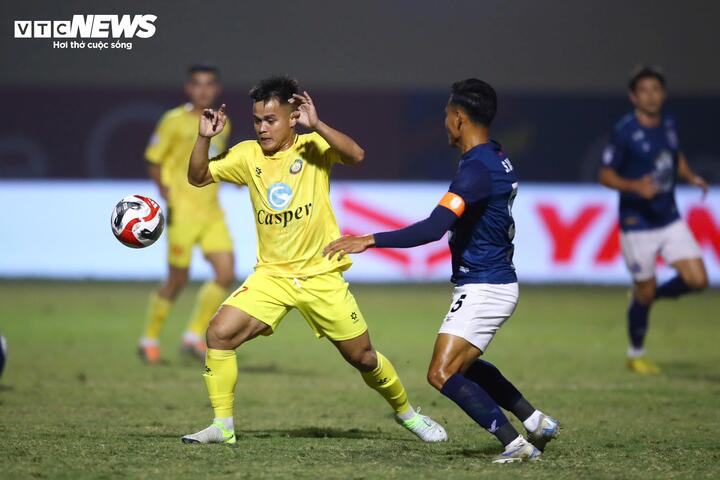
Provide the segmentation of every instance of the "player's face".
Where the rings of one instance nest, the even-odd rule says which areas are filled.
[[[197,72],[192,74],[185,86],[185,91],[190,101],[195,107],[204,109],[213,107],[217,98],[221,92],[221,87],[215,74],[208,72]]]
[[[637,109],[644,113],[651,115],[656,115],[660,114],[665,98],[665,91],[662,85],[658,79],[650,77],[640,79],[637,83],[634,91],[630,93],[630,100]]]
[[[455,146],[460,138],[460,125],[461,121],[458,109],[453,105],[448,103],[445,108],[445,124],[448,140],[448,144],[451,146]]]
[[[294,129],[296,122],[295,116],[293,115],[294,109],[291,104],[285,103],[280,103],[277,99],[273,98],[266,102],[261,101],[253,103],[253,120],[257,139],[263,151],[267,153],[275,153],[288,144],[294,136]]]

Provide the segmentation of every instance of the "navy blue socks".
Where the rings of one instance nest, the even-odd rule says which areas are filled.
[[[658,298],[676,298],[691,291],[691,290],[679,274],[673,278],[657,287],[655,297]]]
[[[489,432],[496,436],[505,447],[520,435],[510,423],[498,405],[484,389],[478,384],[458,373],[450,377],[445,383],[441,391],[442,394],[449,398],[454,402],[477,423]]]
[[[489,362],[479,359],[469,367],[465,373],[465,377],[473,381],[482,387],[500,407],[513,413],[519,420],[524,422],[536,410],[522,395],[511,382],[507,380],[497,368]]]
[[[649,306],[643,305],[633,299],[628,310],[628,331],[632,347],[637,350],[642,350],[648,326],[648,320]]]

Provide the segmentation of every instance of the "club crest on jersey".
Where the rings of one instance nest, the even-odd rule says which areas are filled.
[[[278,182],[269,187],[267,193],[267,198],[270,205],[274,210],[281,210],[289,204],[292,198],[293,193],[290,186],[282,182]]]
[[[293,162],[293,163],[290,168],[290,172],[291,174],[295,174],[299,173],[302,169],[303,165],[303,163],[302,159],[298,159]]]

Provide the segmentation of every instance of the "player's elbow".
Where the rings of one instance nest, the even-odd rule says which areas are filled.
[[[197,187],[202,187],[210,183],[206,180],[205,176],[199,175],[191,171],[188,171],[187,179],[190,185]]]
[[[189,184],[193,186],[199,187],[202,186],[199,181],[196,180],[194,174],[193,176],[192,172],[188,172],[187,179]]]
[[[355,156],[355,164],[359,164],[363,162],[365,158],[365,152],[361,147],[357,147],[357,150]]]
[[[357,145],[352,154],[346,157],[344,163],[351,165],[358,165],[363,162],[365,158],[365,154],[364,150]]]

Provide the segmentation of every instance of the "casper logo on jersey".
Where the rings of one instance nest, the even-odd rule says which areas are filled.
[[[269,186],[267,193],[267,199],[272,208],[277,211],[281,210],[289,204],[292,198],[293,194],[291,187],[285,183],[279,182]]]
[[[312,203],[308,203],[304,205],[296,208],[293,210],[287,210],[274,213],[261,209],[257,212],[256,217],[258,224],[263,225],[280,225],[284,228],[287,227],[290,222],[297,221],[311,216],[312,212]]]
[[[91,14],[87,15],[73,15],[71,19],[61,20],[14,20],[14,38],[36,38],[59,39],[63,40],[53,42],[53,48],[62,49],[91,49],[95,50],[112,49],[132,50],[132,42],[123,41],[119,39],[150,38],[156,33],[156,27],[154,23],[157,19],[156,15],[148,14],[130,15]],[[111,39],[115,41],[109,42],[102,39]],[[81,39],[69,41],[65,39]]]

